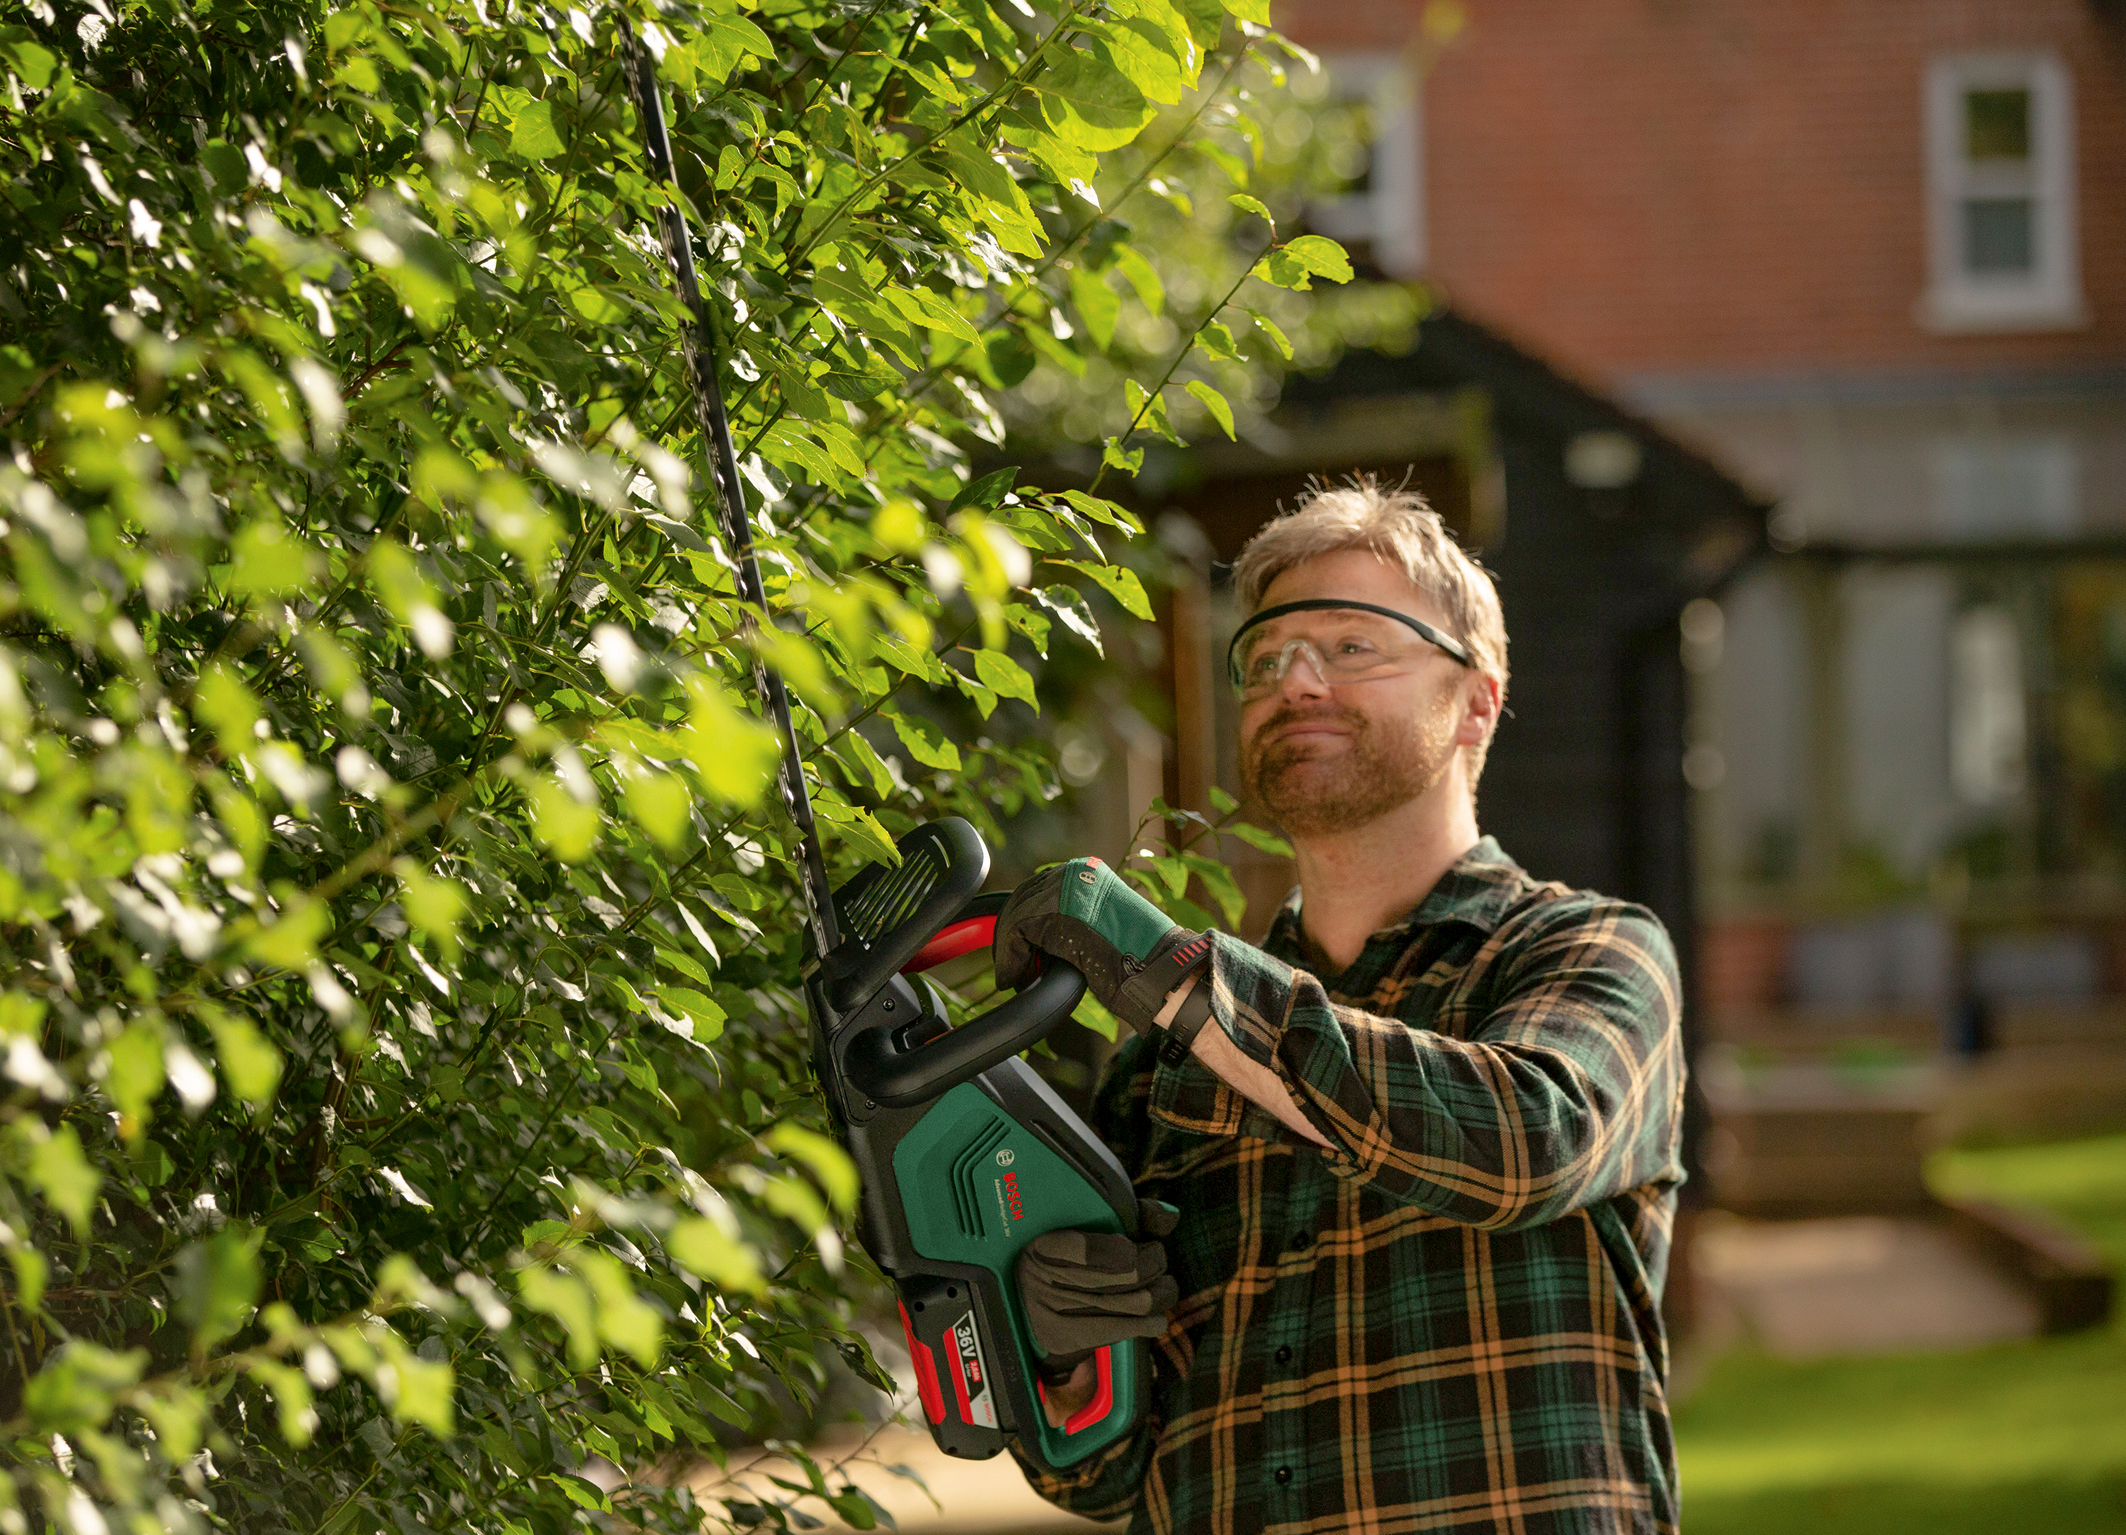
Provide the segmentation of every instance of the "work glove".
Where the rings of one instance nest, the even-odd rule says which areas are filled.
[[[1020,1253],[1015,1270],[1020,1293],[1041,1358],[1038,1369],[1046,1385],[1059,1386],[1098,1348],[1135,1337],[1155,1338],[1167,1331],[1168,1315],[1178,1300],[1178,1286],[1167,1270],[1167,1254],[1161,1239],[1173,1233],[1179,1210],[1160,1201],[1138,1201],[1140,1242],[1122,1234],[1059,1230],[1039,1235]]]
[[[1083,973],[1089,990],[1104,1007],[1140,1034],[1149,1030],[1168,993],[1209,958],[1209,938],[1175,924],[1099,859],[1087,856],[1044,870],[1017,887],[998,917],[992,943],[998,984],[1014,989],[1031,982],[1038,970],[1038,953],[1051,954]]]

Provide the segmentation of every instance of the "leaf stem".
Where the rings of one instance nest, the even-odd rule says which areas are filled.
[[[1204,331],[1230,303],[1239,290],[1253,274],[1254,268],[1278,243],[1273,239],[1242,267],[1240,274],[1219,301],[1210,308],[1182,344],[1157,385],[1149,392],[1125,429],[1115,440],[1118,446],[1125,445],[1187,357]],[[1110,465],[1104,458],[1088,489],[1088,494],[1096,493]]]

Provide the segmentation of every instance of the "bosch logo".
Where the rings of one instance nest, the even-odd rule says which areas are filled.
[[[1015,1174],[1006,1173],[1002,1181],[1003,1193],[1013,1221],[1022,1220],[1024,1212]]]
[[[1008,1147],[998,1150],[995,1157],[997,1165],[1001,1167],[1011,1166],[1015,1161],[1015,1153],[1013,1149]]]

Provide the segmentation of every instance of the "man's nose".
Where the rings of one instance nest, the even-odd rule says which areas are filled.
[[[1329,696],[1331,691],[1318,653],[1310,643],[1296,641],[1289,651],[1280,682],[1280,695],[1290,701]]]

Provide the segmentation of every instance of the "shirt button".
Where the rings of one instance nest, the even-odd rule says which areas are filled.
[[[1293,1355],[1293,1349],[1289,1346],[1280,1346],[1274,1356],[1277,1363],[1281,1365],[1289,1363]]]
[[[1284,1466],[1280,1466],[1275,1471],[1274,1478],[1277,1484],[1281,1486],[1288,1485],[1292,1480],[1293,1474],[1291,1468]]]
[[[1313,1241],[1313,1233],[1303,1231],[1294,1234],[1289,1237],[1286,1244],[1286,1251],[1296,1253],[1305,1249]]]

